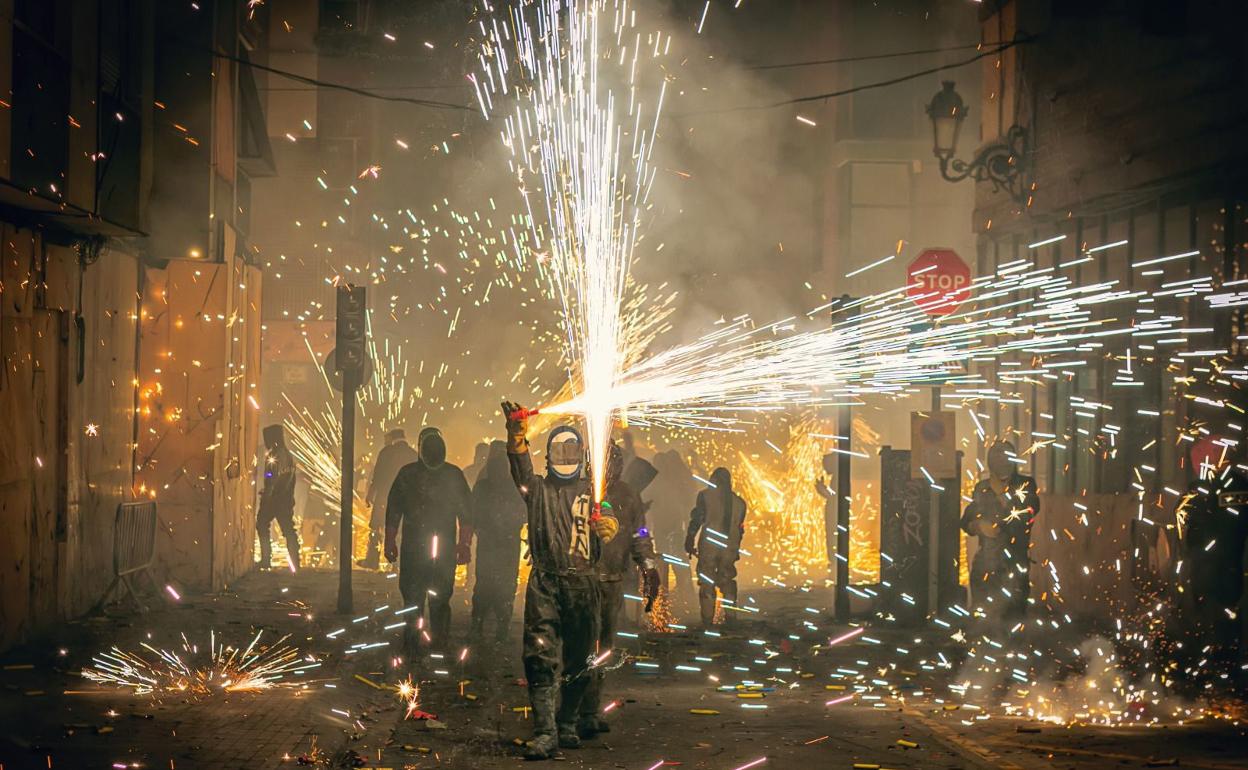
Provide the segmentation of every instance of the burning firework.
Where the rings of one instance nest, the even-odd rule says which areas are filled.
[[[667,83],[659,66],[671,40],[660,32],[642,33],[629,3],[606,0],[567,3],[541,0],[506,8],[493,19],[480,53],[480,72],[470,76],[484,116],[502,121],[501,133],[529,211],[531,242],[561,304],[569,377],[577,394],[574,412],[585,418],[596,500],[602,497],[611,420],[620,405],[612,395],[621,373],[657,334],[667,314],[638,297],[629,272],[655,172],[649,164]],[[533,192],[542,196],[534,207]]]
[[[115,646],[93,658],[93,666],[82,670],[82,676],[94,682],[127,688],[140,695],[159,692],[209,695],[218,692],[258,691],[284,685],[283,678],[317,667],[320,663],[308,657],[301,657],[297,649],[285,644],[290,635],[283,636],[271,645],[259,645],[262,632],[258,632],[244,649],[218,642],[214,632],[210,632],[209,646],[206,653],[183,634],[180,649],[159,649],[146,643],[141,644],[142,651],[124,651]]]

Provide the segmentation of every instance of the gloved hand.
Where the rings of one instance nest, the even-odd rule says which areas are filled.
[[[387,528],[385,536],[384,553],[386,560],[392,564],[398,561],[397,530]]]
[[[609,542],[615,537],[619,530],[619,521],[613,516],[603,514],[590,519],[590,526],[594,533],[601,539],[604,544]]]
[[[660,574],[657,567],[652,566],[642,570],[645,603],[644,606],[644,611],[648,613],[652,610],[654,603],[658,596],[661,582]]]
[[[470,563],[471,559],[471,546],[469,543],[461,542],[456,545],[456,561],[457,565],[466,565]]]
[[[513,414],[519,413],[523,415],[524,409],[521,405],[507,401],[503,401],[501,407],[505,418],[505,422],[508,438],[508,451],[514,454],[521,453],[527,449],[528,416],[513,418]]]
[[[687,555],[692,556],[697,556],[697,549],[695,543],[694,535],[688,535],[685,542],[684,549]]]

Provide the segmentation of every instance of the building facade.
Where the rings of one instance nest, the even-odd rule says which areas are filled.
[[[1020,358],[980,372],[1003,397],[977,405],[989,437],[1008,436],[1021,447],[1036,447],[1029,463],[1046,494],[1047,515],[1037,526],[1038,559],[1054,559],[1068,576],[1086,565],[1157,558],[1154,525],[1170,520],[1179,494],[1197,477],[1188,453],[1194,441],[1226,424],[1226,416],[1194,399],[1204,385],[1226,397],[1242,364],[1240,316],[1211,308],[1209,297],[1217,285],[1242,278],[1248,256],[1248,146],[1241,140],[1248,128],[1248,75],[1242,51],[1243,6],[1235,3],[1085,3],[1056,0],[985,1],[981,14],[983,41],[1027,41],[983,62],[981,143],[997,142],[1013,125],[1024,129],[1030,145],[1022,166],[1028,194],[1020,201],[986,183],[978,184],[972,225],[977,242],[977,276],[1024,259],[1078,282],[1145,294],[1135,317],[1123,318],[1124,305],[1096,308],[1094,317],[1139,326],[1167,318],[1188,332],[1089,344],[1038,378],[1011,377],[1009,368],[1032,369],[1035,362]],[[1077,548],[1047,533],[1076,532]],[[1114,586],[1088,585],[1086,595],[1115,590]]]
[[[249,73],[239,65],[258,20],[234,3],[169,4],[142,0],[0,0],[0,300],[0,423],[8,428],[0,453],[0,566],[0,648],[95,608],[113,578],[118,505],[140,499],[158,502],[154,576],[181,589],[217,589],[250,566],[256,417],[246,400],[259,375],[259,275],[246,256],[247,178],[266,171],[266,140],[258,143],[249,128],[262,121]]]

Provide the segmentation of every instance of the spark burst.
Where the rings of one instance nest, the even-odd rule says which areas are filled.
[[[128,689],[139,695],[162,692],[207,695],[217,692],[257,691],[285,685],[284,677],[318,667],[320,663],[310,658],[301,657],[297,649],[285,644],[290,635],[283,636],[271,645],[260,645],[262,632],[258,632],[244,649],[218,642],[214,631],[210,635],[206,658],[198,645],[191,643],[183,633],[180,649],[161,649],[143,642],[139,651],[125,651],[115,646],[93,657],[93,665],[80,673],[89,680]]]
[[[612,418],[620,406],[614,395],[621,370],[635,360],[661,327],[667,313],[646,303],[629,302],[639,289],[629,279],[655,169],[649,164],[667,84],[658,65],[666,51],[662,32],[643,33],[637,25],[637,15],[626,0],[589,0],[566,3],[553,0],[514,4],[480,27],[487,37],[480,53],[480,73],[470,76],[484,116],[502,121],[501,134],[529,214],[531,241],[561,305],[569,379],[576,394],[574,411],[585,419],[596,500],[601,499]],[[653,105],[644,99],[654,92]]]

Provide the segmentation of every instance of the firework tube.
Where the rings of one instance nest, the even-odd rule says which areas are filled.
[[[539,414],[541,410],[536,408],[532,409],[522,408],[508,414],[508,419],[515,421],[525,419]]]

